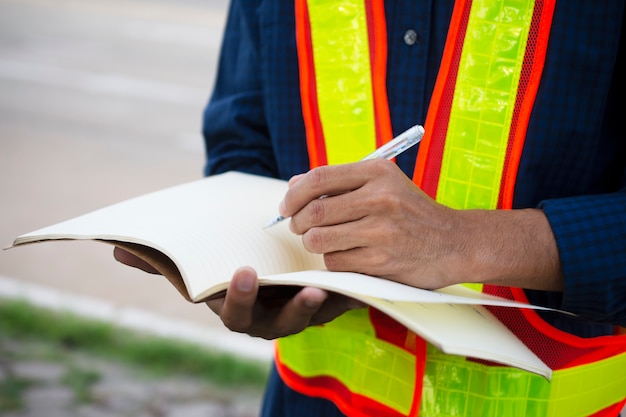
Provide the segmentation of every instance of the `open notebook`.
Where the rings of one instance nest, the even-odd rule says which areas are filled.
[[[322,257],[305,251],[299,237],[289,231],[287,221],[265,230],[266,223],[275,216],[278,204],[287,189],[287,182],[246,174],[230,172],[169,188],[138,197],[17,237],[12,247],[37,242],[67,240],[96,240],[122,247],[147,261],[169,280],[187,300],[200,303],[225,291],[234,271],[245,264],[258,270],[262,285],[314,286],[353,297],[388,314],[446,353],[470,356],[513,366],[551,378],[551,370],[487,310],[483,305],[496,305],[514,308],[533,308],[537,307],[489,296],[458,286],[435,291],[423,290],[379,278],[353,273],[330,272],[325,269]]]

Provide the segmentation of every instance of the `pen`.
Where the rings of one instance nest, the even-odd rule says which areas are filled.
[[[395,157],[420,142],[424,134],[424,128],[420,125],[415,125],[393,139],[370,154],[364,157],[361,161],[374,159],[378,158],[391,159]],[[264,228],[269,228],[281,222],[287,218],[279,214],[267,224]]]

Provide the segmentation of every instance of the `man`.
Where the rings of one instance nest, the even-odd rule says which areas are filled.
[[[625,396],[622,366],[626,344],[614,327],[626,324],[626,144],[618,120],[618,101],[623,97],[624,49],[624,1],[587,3],[561,2],[412,2],[294,2],[232,1],[215,90],[205,112],[204,133],[208,156],[206,175],[235,170],[292,180],[279,212],[291,218],[291,231],[301,235],[306,249],[323,254],[328,270],[363,272],[422,288],[438,288],[457,283],[485,284],[482,291],[574,312],[577,319],[561,315],[491,311],[556,371],[551,384],[519,371],[441,354],[384,315],[318,289],[305,288],[278,307],[268,307],[259,296],[255,270],[244,266],[236,273],[225,298],[209,304],[231,330],[280,340],[263,411],[263,416],[417,415],[428,416],[573,415],[618,415]],[[406,152],[393,163],[382,160],[355,163],[372,148],[416,123],[425,123],[426,137],[418,150]],[[378,354],[392,362],[402,357],[409,366],[391,373],[373,359]],[[375,377],[359,377],[371,359]],[[591,380],[604,386],[596,391],[584,387]],[[603,370],[592,379],[587,372],[592,366]],[[577,387],[556,393],[558,385]],[[571,369],[581,370],[580,377],[568,375]],[[470,371],[481,377],[463,377]]]

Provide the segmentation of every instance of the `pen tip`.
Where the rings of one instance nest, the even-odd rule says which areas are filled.
[[[279,215],[273,219],[262,228],[265,229],[266,229],[271,227],[281,222],[281,221],[285,220],[285,217]]]

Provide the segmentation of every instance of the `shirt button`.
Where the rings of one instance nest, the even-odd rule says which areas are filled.
[[[418,42],[418,35],[415,30],[410,29],[405,32],[404,36],[404,40],[405,44],[410,46],[413,45]]]

